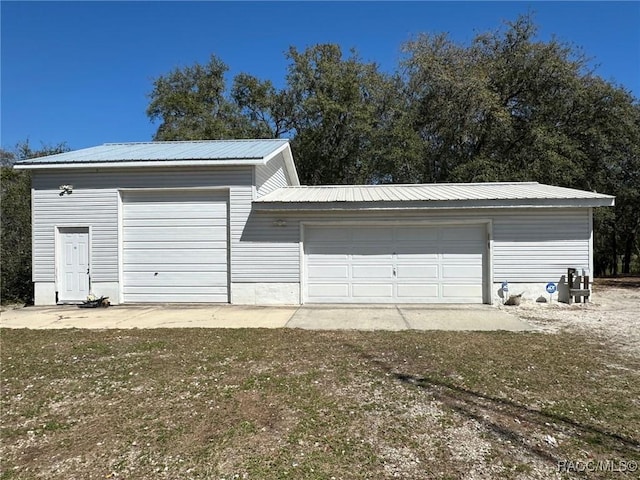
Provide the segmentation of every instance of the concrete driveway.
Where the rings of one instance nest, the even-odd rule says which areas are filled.
[[[519,331],[534,330],[532,326],[512,315],[487,305],[347,305],[263,306],[218,305],[128,305],[86,309],[73,306],[31,307],[3,310],[0,314],[0,327],[9,328],[53,329],[68,328],[92,328],[99,329],[122,328],[296,328],[319,330],[355,329],[360,330],[493,330]]]
[[[306,305],[300,308],[287,323],[286,327],[322,330],[350,329],[367,330],[468,330],[472,331],[485,330],[496,330],[519,331],[534,330],[535,328],[514,315],[506,313],[488,305],[432,305]]]

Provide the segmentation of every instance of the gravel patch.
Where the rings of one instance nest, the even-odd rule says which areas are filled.
[[[530,301],[524,301],[518,306],[499,306],[499,309],[512,313],[543,331],[550,333],[557,333],[563,331],[574,331],[578,333],[592,335],[618,348],[624,353],[635,356],[640,357],[640,288],[635,287],[635,282],[630,287],[621,282],[622,286],[603,285],[596,283],[592,300],[588,303],[572,304],[559,303],[555,301],[551,303],[537,303]]]

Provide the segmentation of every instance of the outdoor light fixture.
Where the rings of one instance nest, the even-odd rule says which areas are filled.
[[[273,222],[273,225],[279,227],[283,227],[287,225],[287,223],[285,220],[281,219],[278,219]]]
[[[63,196],[65,193],[69,195],[72,193],[73,189],[73,185],[60,185],[59,188],[60,192],[59,196]]]

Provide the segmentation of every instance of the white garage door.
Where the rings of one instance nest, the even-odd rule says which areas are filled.
[[[123,296],[125,302],[228,302],[227,247],[227,200],[225,194],[209,192],[166,191],[161,193],[124,193],[123,198]]]
[[[312,303],[483,303],[483,261],[485,248],[486,230],[482,225],[467,226],[398,226],[306,227],[304,233],[304,244],[306,263],[305,301]]]

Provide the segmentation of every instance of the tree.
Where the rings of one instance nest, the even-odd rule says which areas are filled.
[[[420,140],[409,127],[406,100],[402,93],[401,77],[381,74],[375,64],[362,62],[354,51],[345,59],[339,46],[331,44],[313,46],[301,52],[291,47],[288,56],[290,63],[285,88],[278,90],[270,80],[262,80],[242,72],[234,78],[230,95],[226,95],[225,73],[228,67],[214,55],[207,66],[197,65],[176,70],[155,80],[147,115],[154,121],[161,121],[154,138],[158,140],[175,140],[233,138],[271,138],[290,137],[296,154],[299,174],[303,183],[374,183],[398,181],[414,181],[421,177],[419,162],[412,158],[423,154]]]
[[[328,184],[371,183],[385,178],[385,174],[379,171],[380,163],[375,161],[381,154],[382,146],[380,134],[386,127],[385,123],[390,119],[387,108],[392,81],[379,72],[376,64],[362,62],[354,51],[345,59],[339,46],[334,44],[324,44],[311,47],[302,52],[292,47],[288,56],[291,61],[287,77],[289,93],[293,107],[291,122],[295,135],[292,141],[302,182],[312,184]]]
[[[630,272],[633,256],[638,254],[640,175],[640,126],[637,100],[625,90],[601,79],[589,71],[589,60],[574,48],[555,39],[545,42],[535,40],[536,28],[530,16],[525,16],[507,24],[505,29],[477,36],[469,46],[457,45],[444,36],[421,36],[405,46],[404,75],[413,128],[419,135],[425,147],[425,181],[533,181],[612,194],[617,196],[615,210],[599,209],[595,215],[596,274],[617,273],[622,255],[622,272]]]
[[[640,260],[640,167],[640,107],[626,91],[614,87],[598,79],[598,87],[591,90],[591,96],[586,104],[592,113],[590,122],[582,129],[588,158],[596,159],[586,166],[594,173],[590,178],[593,182],[584,188],[609,192],[616,195],[616,205],[614,209],[598,209],[594,218],[596,259],[596,275],[608,274],[631,273],[633,259]],[[636,272],[640,271],[640,265],[636,265]]]
[[[456,45],[444,35],[435,36],[423,35],[403,47],[408,56],[403,63],[414,117],[414,127],[427,147],[428,181],[477,181],[534,179],[555,184],[579,184],[585,175],[582,166],[583,157],[570,135],[577,100],[588,61],[568,46],[553,40],[546,43],[535,41],[536,28],[530,17],[525,16],[507,25],[507,29],[477,36],[470,46]]]
[[[241,73],[235,77],[232,89],[232,97],[240,111],[250,124],[250,131],[255,132],[257,138],[269,137],[278,138],[290,133],[292,127],[291,119],[293,108],[292,98],[286,89],[277,91],[270,80],[262,81],[252,75]]]
[[[266,133],[261,126],[255,128],[234,102],[226,96],[226,82],[224,76],[229,67],[213,54],[208,64],[204,65],[196,63],[192,66],[181,69],[175,69],[165,76],[160,76],[154,81],[147,113],[151,120],[161,122],[154,137],[155,140],[186,140],[242,138],[261,137]]]
[[[27,171],[12,169],[14,161],[59,153],[70,150],[64,143],[53,146],[43,146],[38,150],[33,150],[27,140],[16,145],[15,152],[0,150],[0,156],[2,163],[0,170],[1,179],[0,214],[0,223],[2,227],[0,245],[1,249],[2,269],[0,273],[0,299],[4,302],[31,302],[33,297],[33,290],[31,277],[31,174]]]
[[[469,45],[455,43],[445,35],[421,35],[403,46],[404,57],[396,74],[381,73],[375,63],[363,62],[353,50],[346,57],[337,44],[319,44],[300,51],[290,47],[286,86],[278,91],[271,82],[243,73],[235,77],[230,96],[225,95],[224,73],[227,67],[214,56],[207,67],[196,65],[157,79],[148,112],[152,119],[162,119],[156,139],[290,137],[302,184],[424,183],[439,182],[535,181],[617,195],[615,210],[600,209],[595,213],[597,273],[630,271],[635,257],[639,258],[640,125],[638,100],[622,88],[600,78],[590,70],[590,61],[579,49],[557,40],[541,41],[536,38],[537,29],[532,17],[526,14],[495,31],[477,35]]]

